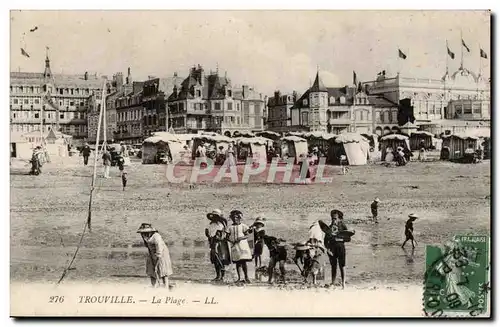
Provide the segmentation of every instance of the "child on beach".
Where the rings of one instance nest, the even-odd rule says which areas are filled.
[[[241,222],[243,215],[240,210],[234,210],[230,212],[230,218],[234,224],[228,227],[228,239],[231,245],[231,258],[236,267],[238,278],[237,283],[241,281],[240,270],[243,270],[245,283],[250,283],[250,280],[248,276],[247,262],[252,260],[252,253],[247,239],[249,234],[254,230]]]
[[[371,207],[371,211],[374,223],[378,223],[377,219],[378,215],[378,203],[380,202],[379,198],[377,198],[372,202]]]
[[[417,215],[412,213],[412,214],[409,215],[409,219],[407,221],[405,225],[405,240],[403,244],[402,243],[402,247],[403,249],[407,241],[411,240],[412,246],[414,249],[415,247],[416,240],[414,239],[413,232],[413,223],[418,217]]]
[[[123,190],[124,192],[127,184],[127,174],[126,172],[122,172],[122,177],[121,175]]]

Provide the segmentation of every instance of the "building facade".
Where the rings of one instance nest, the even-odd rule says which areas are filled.
[[[397,103],[405,99],[410,99],[413,109],[414,123],[420,128],[437,134],[453,129],[455,122],[457,126],[468,126],[475,128],[490,124],[490,83],[485,78],[461,67],[451,75],[446,72],[442,79],[426,79],[405,77],[398,75],[393,78],[388,78],[383,74],[379,75],[376,80],[365,83],[370,95],[378,95]],[[464,120],[469,120],[465,125]]]
[[[45,132],[52,128],[73,137],[73,144],[78,145],[84,142],[87,137],[87,117],[88,103],[90,95],[103,87],[103,80],[95,75],[91,75],[87,73],[80,75],[52,74],[48,54],[45,61],[45,69],[43,73],[15,72],[10,72],[10,85],[11,131],[21,133],[39,130],[42,123]]]
[[[291,94],[284,94],[282,95],[280,91],[276,91],[273,97],[268,97],[267,104],[267,129],[271,131],[280,133],[289,131],[293,130],[292,125],[300,129],[300,121],[298,117],[292,117],[292,113],[291,109],[296,101],[298,100],[298,96],[296,92],[294,92]]]
[[[153,134],[152,133],[160,131],[167,131],[171,125],[169,124],[170,122],[169,114],[166,109],[168,99],[174,91],[174,88],[179,87],[183,79],[174,72],[173,76],[165,78],[151,78],[144,82],[143,91],[143,99],[144,115],[143,119],[144,133],[145,137]]]
[[[254,90],[254,88],[247,85],[243,85],[242,87],[234,90],[234,98],[241,101],[241,113],[242,125],[246,128],[248,127],[252,132],[256,132],[264,130],[266,124],[267,116],[266,106],[265,99],[262,94]]]
[[[144,82],[133,82],[129,79],[129,83],[124,86],[123,95],[116,100],[116,105],[117,129],[115,135],[115,140],[118,142],[122,142],[129,144],[141,143],[145,137],[143,127],[144,112],[143,101],[143,92]]]
[[[387,99],[381,96],[373,95],[368,94],[361,84],[349,86],[337,87],[325,87],[318,72],[312,86],[298,99],[290,109],[291,113],[291,119],[290,130],[315,131],[337,134],[345,132],[353,132],[367,134],[375,133],[377,130],[397,126],[397,121],[398,105]]]
[[[203,131],[210,131],[232,136],[236,132],[247,132],[253,129],[261,129],[254,124],[263,124],[262,118],[264,102],[259,95],[245,86],[246,93],[241,89],[236,97],[230,79],[226,76],[220,76],[217,71],[206,74],[203,68],[199,65],[190,69],[189,76],[183,80],[179,86],[175,86],[172,93],[168,99],[168,111],[171,126],[176,133],[195,133]],[[248,120],[248,124],[244,124],[244,116]],[[247,112],[246,117],[241,113]]]

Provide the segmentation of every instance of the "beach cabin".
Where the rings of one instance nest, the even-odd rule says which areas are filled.
[[[420,150],[420,145],[422,141],[426,150],[429,150],[435,147],[434,136],[432,133],[425,131],[414,131],[416,132],[412,132],[409,138],[410,142],[410,149],[413,150]]]
[[[405,135],[399,134],[389,134],[380,138],[381,150],[382,154],[381,155],[381,160],[386,162],[386,157],[388,153],[387,149],[392,149],[394,152],[398,147],[402,147],[405,153],[412,150],[410,148],[409,137]],[[391,152],[391,156],[393,159],[392,154]]]
[[[177,161],[181,160],[181,152],[183,148],[183,142],[178,139],[176,135],[166,132],[160,132],[144,140],[142,146],[142,164],[154,164],[158,163],[158,154],[165,153],[165,154],[170,153],[172,161],[176,162]]]
[[[479,137],[462,133],[458,133],[456,134],[446,135],[442,137],[443,139],[443,143],[441,152],[441,156],[440,156],[442,160],[459,160],[464,158],[467,152],[474,152],[479,149],[480,141]]]
[[[280,145],[281,157],[282,159],[286,159],[287,157],[291,157],[295,158],[295,163],[298,163],[301,155],[306,156],[308,155],[308,147],[306,139],[295,136],[286,136],[281,138],[279,144]]]
[[[309,151],[311,152],[314,147],[318,147],[318,149],[322,149],[325,155],[326,155],[327,152],[329,147],[330,141],[330,140],[334,139],[337,135],[328,133],[320,132],[309,132],[304,134],[303,138],[307,139],[308,147]]]
[[[192,160],[195,160],[196,156],[196,151],[199,145],[205,144],[207,157],[214,159],[216,154],[220,146],[224,152],[228,149],[228,145],[234,142],[234,140],[226,136],[215,133],[208,133],[202,132],[202,133],[194,136],[192,144]]]
[[[72,136],[68,135],[52,130],[45,132],[41,135],[39,130],[27,133],[19,134],[20,133],[11,134],[11,155],[17,158],[30,160],[34,149],[34,148],[43,144],[46,150],[46,154],[51,158],[62,158],[69,157],[69,147],[71,146]]]
[[[355,133],[345,133],[337,135],[334,139],[331,140],[326,163],[336,165],[344,164],[353,165],[366,165],[368,161],[370,147],[368,141],[362,135]],[[341,160],[341,156],[345,156],[347,162]]]
[[[237,156],[238,160],[246,160],[250,157],[253,162],[260,162],[267,163],[267,151],[268,147],[272,145],[273,141],[262,137],[254,137],[250,138],[243,137],[235,139],[237,152]]]

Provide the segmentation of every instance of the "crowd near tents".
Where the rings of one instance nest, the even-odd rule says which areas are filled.
[[[211,132],[203,132],[196,134],[176,134],[168,132],[157,132],[137,145],[143,164],[154,164],[184,161],[188,163],[195,160],[201,147],[205,149],[206,157],[215,160],[217,165],[224,161],[226,152],[232,144],[236,160],[245,162],[250,157],[252,161],[269,162],[275,157],[282,161],[292,157],[296,164],[306,159],[317,164],[320,158],[325,158],[327,164],[336,165],[364,165],[376,161],[394,162],[396,152],[401,150],[409,161],[413,151],[435,151],[441,160],[459,161],[470,157],[473,152],[479,158],[489,159],[491,155],[491,138],[489,130],[478,130],[446,135],[435,135],[427,131],[416,130],[408,134],[394,132],[380,137],[376,134],[368,134],[348,133],[334,134],[322,132],[293,132],[279,133],[271,131],[233,133],[233,137]],[[11,157],[29,160],[35,148],[43,143],[48,156],[63,157],[71,156],[72,137],[52,130],[42,134],[38,131],[27,133],[11,133]],[[114,143],[107,145],[111,153],[121,153],[121,144]],[[93,149],[96,145],[90,145]]]

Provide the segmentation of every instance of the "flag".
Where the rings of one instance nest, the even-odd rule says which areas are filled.
[[[21,49],[21,53],[22,55],[28,57],[26,58],[30,58],[29,54],[22,48]]]
[[[353,84],[356,85],[358,84],[357,79],[357,75],[355,71],[353,71]]]
[[[406,59],[407,57],[407,55],[403,53],[399,48],[398,50],[399,58]]]
[[[480,57],[486,59],[488,58],[486,52],[482,49],[480,49]]]
[[[464,40],[462,38],[462,45],[466,48],[467,52],[471,52],[470,51],[469,47],[465,44]]]
[[[455,57],[455,55],[449,48],[448,46],[447,49],[448,55],[452,58],[450,59],[454,59]]]

